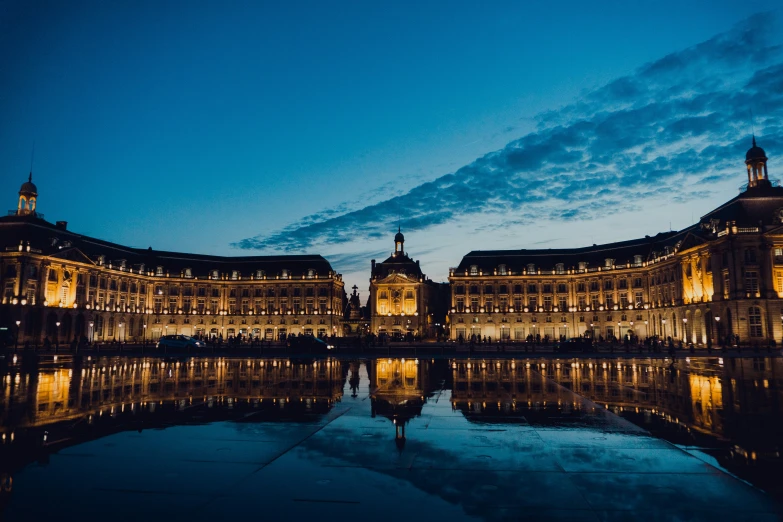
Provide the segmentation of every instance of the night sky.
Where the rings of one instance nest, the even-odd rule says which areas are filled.
[[[370,260],[388,256],[399,223],[406,236],[406,248],[431,278],[442,281],[465,253],[478,249],[574,247],[627,239],[683,227],[734,195],[746,179],[743,162],[753,128],[769,157],[770,178],[783,178],[783,38],[778,1],[704,2],[420,2],[0,2],[0,186],[8,209],[15,208],[17,190],[27,176],[34,142],[33,179],[40,191],[39,209],[49,221],[66,220],[73,231],[132,246],[221,255],[321,253],[352,283],[367,289]]]

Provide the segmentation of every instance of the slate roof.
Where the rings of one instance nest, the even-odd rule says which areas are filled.
[[[333,270],[329,262],[320,255],[233,256],[220,256],[184,253],[129,247],[65,230],[36,216],[0,216],[0,247],[4,251],[8,248],[17,248],[21,241],[29,242],[31,248],[41,250],[44,255],[64,256],[68,252],[77,249],[93,262],[97,262],[99,256],[105,256],[105,262],[116,265],[121,260],[126,260],[126,266],[135,268],[144,263],[146,270],[153,270],[160,265],[173,276],[177,276],[186,268],[191,268],[193,277],[208,276],[211,270],[218,270],[223,274],[237,269],[244,276],[254,274],[256,270],[264,270],[267,276],[276,276],[286,268],[294,278],[300,276],[310,269],[315,270],[317,275],[324,276]]]

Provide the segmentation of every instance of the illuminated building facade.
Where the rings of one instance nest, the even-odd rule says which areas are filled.
[[[698,223],[683,230],[623,242],[572,249],[475,251],[466,255],[458,266],[450,269],[451,300],[449,318],[451,339],[468,341],[475,338],[510,341],[538,339],[556,340],[579,336],[621,340],[632,335],[641,338],[653,336],[694,345],[715,345],[739,340],[739,344],[764,344],[782,339],[783,255],[783,188],[772,185],[767,176],[767,156],[753,139],[753,146],[746,154],[748,185],[736,197],[702,217]]]
[[[376,335],[405,336],[409,334],[425,337],[431,335],[439,313],[437,308],[439,285],[428,279],[422,271],[418,262],[410,258],[404,250],[404,236],[399,229],[394,239],[395,249],[391,256],[381,263],[371,259],[370,299],[370,331]]]
[[[0,326],[5,327],[5,341],[39,343],[47,339],[66,343],[84,337],[92,341],[132,341],[153,340],[167,334],[201,335],[226,339],[233,337],[279,340],[291,335],[341,336],[344,294],[342,278],[323,257],[316,255],[226,257],[168,252],[127,247],[67,231],[67,222],[49,223],[37,210],[37,189],[30,179],[20,189],[17,210],[0,219],[0,289],[3,293],[0,308]]]

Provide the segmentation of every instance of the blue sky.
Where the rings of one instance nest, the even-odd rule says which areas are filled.
[[[388,256],[399,219],[406,234],[406,248],[432,278],[441,281],[466,252],[476,249],[564,247],[626,239],[684,226],[735,194],[744,178],[742,160],[748,141],[750,108],[756,112],[756,132],[770,157],[770,176],[776,177],[776,157],[783,153],[783,63],[777,2],[559,2],[555,3],[281,2],[23,2],[0,2],[0,186],[10,209],[29,168],[31,146],[35,142],[34,178],[40,190],[40,209],[50,221],[64,219],[78,232],[138,247],[231,255],[254,253],[322,253],[354,284],[366,289],[370,258]]]

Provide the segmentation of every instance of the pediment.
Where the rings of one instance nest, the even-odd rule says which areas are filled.
[[[377,280],[377,284],[393,284],[397,283],[404,284],[408,284],[414,282],[418,282],[417,278],[411,275],[398,273],[389,274],[389,275],[382,279]]]
[[[92,260],[80,250],[75,247],[71,247],[59,251],[49,256],[50,258],[63,260],[95,265],[95,262]]]

